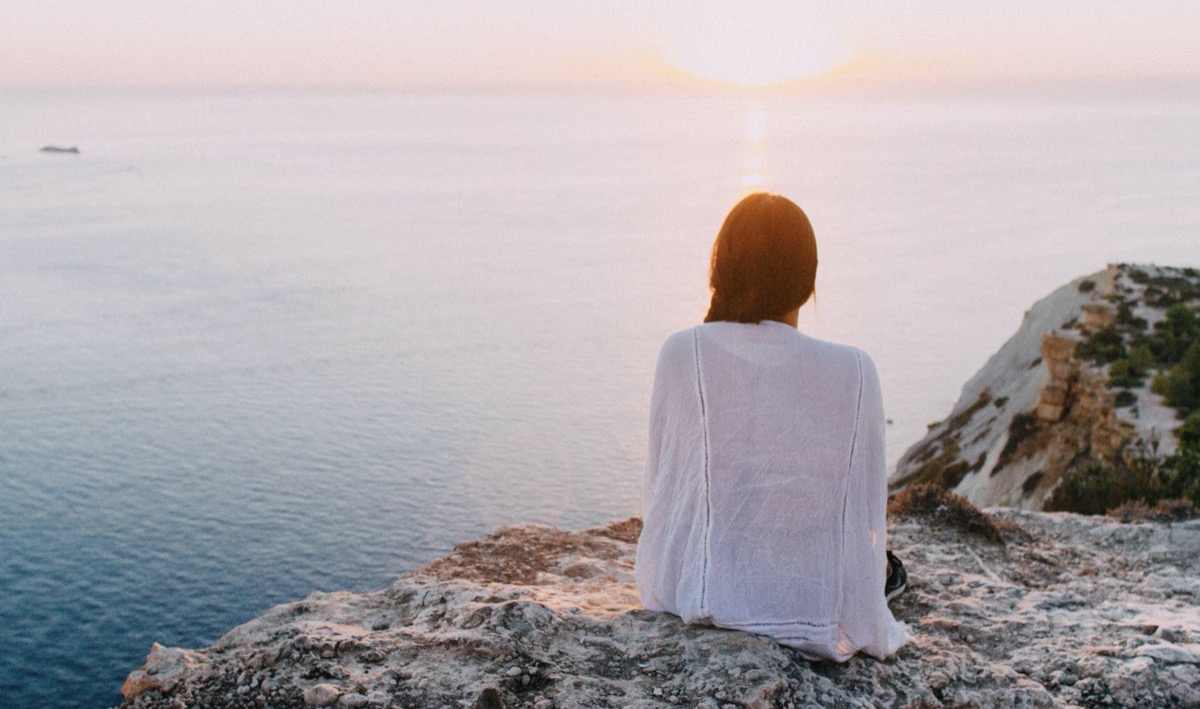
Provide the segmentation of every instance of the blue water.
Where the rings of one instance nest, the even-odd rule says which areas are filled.
[[[320,590],[371,590],[499,524],[532,519],[580,528],[636,513],[649,386],[659,342],[703,316],[708,246],[725,212],[742,193],[760,187],[790,195],[810,213],[822,249],[817,304],[801,317],[806,332],[866,347],[879,364],[888,414],[891,461],[949,409],[963,383],[1014,329],[1034,298],[1109,261],[1200,263],[1200,97],[1196,86],[961,94],[754,97],[567,93],[9,92],[0,95],[0,549],[0,706],[107,706],[153,643],[200,647],[270,606]],[[80,156],[37,153],[46,144],[79,145]]]

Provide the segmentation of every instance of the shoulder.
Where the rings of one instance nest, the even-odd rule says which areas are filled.
[[[868,353],[856,346],[826,341],[802,335],[803,340],[811,355],[831,364],[853,371],[867,379],[876,376],[875,363]]]
[[[691,350],[694,346],[694,342],[698,332],[704,325],[698,325],[672,333],[665,339],[661,349],[662,352],[674,352],[682,350]]]
[[[656,383],[661,386],[667,379],[675,378],[678,374],[692,370],[695,366],[694,353],[696,345],[696,326],[673,333],[667,337],[661,346],[657,362],[655,377]]]
[[[698,326],[673,333],[666,338],[661,347],[659,357],[660,366],[664,363],[677,363],[691,360],[696,344]]]

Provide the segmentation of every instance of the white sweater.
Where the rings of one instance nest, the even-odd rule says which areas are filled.
[[[783,323],[768,321],[756,324],[720,322],[700,325],[668,337],[660,353],[651,402],[649,444],[643,487],[643,531],[638,543],[636,573],[641,600],[648,609],[673,612],[689,623],[705,623],[761,634],[798,649],[805,658],[844,661],[860,650],[883,660],[908,639],[906,627],[894,619],[884,599],[886,527],[886,476],[882,399],[874,363],[859,349],[816,340]]]

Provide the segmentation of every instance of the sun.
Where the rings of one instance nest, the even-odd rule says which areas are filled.
[[[688,4],[688,13],[677,18],[676,28],[663,53],[663,61],[672,68],[693,76],[743,86],[763,86],[788,82],[823,74],[845,63],[848,58],[839,43],[831,3],[769,0],[707,0]]]

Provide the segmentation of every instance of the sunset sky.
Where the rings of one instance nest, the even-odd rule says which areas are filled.
[[[161,0],[6,0],[0,7],[0,86],[163,85],[522,86],[672,85],[691,75],[740,83],[768,83],[833,72],[831,81],[871,84],[922,81],[1172,78],[1200,76],[1200,1],[1193,0],[1005,0],[996,2],[939,0],[816,2],[769,0],[670,2],[662,0],[364,0],[342,3],[295,0],[168,2]]]

